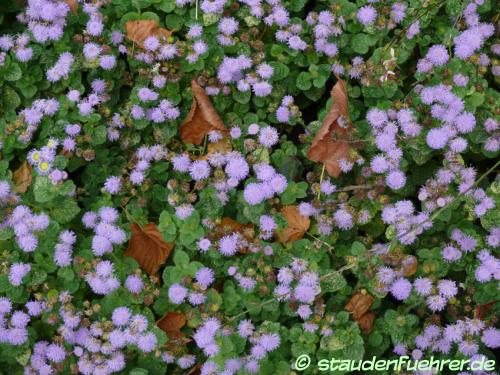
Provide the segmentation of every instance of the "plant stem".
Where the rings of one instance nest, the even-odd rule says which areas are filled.
[[[415,227],[410,229],[398,236],[395,236],[389,244],[389,249],[400,239],[406,235],[421,228],[426,224],[430,222],[432,223],[442,212],[448,208],[453,204],[464,196],[472,189],[477,186],[477,185],[497,168],[500,164],[500,160],[482,175],[464,192],[459,194],[452,200],[447,204],[435,211],[429,218],[425,220]]]
[[[322,170],[321,172],[319,184],[320,184],[318,191],[317,199],[319,200],[320,199],[321,191],[321,184],[323,181],[325,169],[326,167],[325,168],[325,164],[324,162],[322,166]]]

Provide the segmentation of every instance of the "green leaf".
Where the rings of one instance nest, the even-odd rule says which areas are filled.
[[[296,86],[300,89],[305,91],[310,89],[312,85],[311,81],[311,77],[310,73],[306,72],[302,72],[297,76],[296,82]]]
[[[11,82],[19,80],[22,76],[22,71],[20,67],[17,63],[11,62],[8,66],[1,74],[6,81],[11,81]]]
[[[352,243],[351,248],[351,254],[355,256],[357,256],[362,255],[365,251],[366,250],[364,245],[360,242],[356,241]]]
[[[50,211],[50,216],[60,224],[64,224],[69,222],[81,211],[76,201],[73,198],[67,197],[60,199],[56,200],[55,208]]]
[[[176,249],[174,253],[173,261],[176,266],[185,267],[187,267],[189,263],[189,257],[187,253],[181,250]]]
[[[68,281],[70,281],[74,279],[75,278],[75,274],[71,267],[63,267],[58,270],[58,277],[60,277]]]
[[[233,91],[233,92],[232,96],[235,101],[242,104],[245,104],[249,102],[251,98],[251,94],[250,90],[244,92],[238,91]]]
[[[287,187],[285,191],[280,195],[281,204],[286,205],[295,203],[297,199],[303,198],[307,196],[307,192],[308,184],[303,181],[298,183],[294,182],[290,182]]]
[[[131,370],[130,369],[129,375],[148,375],[149,373],[146,369],[140,368],[135,368]]]
[[[466,106],[472,110],[474,110],[478,107],[484,103],[485,97],[484,93],[474,92],[473,94],[465,99],[466,105]]]
[[[8,276],[9,275],[4,274],[0,274],[0,293],[4,293],[10,290],[12,287],[9,281]]]
[[[306,0],[291,0],[289,5],[288,8],[290,10],[297,12],[301,10],[304,6],[306,2]]]
[[[175,0],[162,0],[160,4],[156,6],[159,9],[167,13],[169,13],[175,10],[176,6]]]
[[[48,177],[44,176],[37,176],[34,185],[34,194],[36,202],[43,203],[48,202],[53,200],[58,194],[57,187],[51,183]]]
[[[16,91],[9,86],[5,86],[3,89],[2,96],[2,105],[3,103],[4,110],[9,110],[13,111],[14,110],[21,104],[21,100],[19,96]]]
[[[183,22],[182,18],[175,14],[170,14],[166,16],[165,21],[166,28],[173,31],[175,30],[179,30],[182,26],[182,22]]]
[[[284,79],[288,76],[290,71],[288,67],[286,65],[279,62],[274,61],[269,64],[273,67],[273,75],[271,79],[273,81],[280,81]]]
[[[372,35],[361,33],[357,34],[355,34],[351,40],[351,47],[353,51],[360,54],[364,54],[368,52],[369,48],[375,45],[378,39],[375,35]]]
[[[323,293],[334,292],[339,290],[343,288],[347,285],[347,282],[345,278],[341,274],[337,272],[333,272],[326,277],[321,280],[321,289]]]
[[[176,225],[168,211],[162,211],[162,212],[159,218],[158,230],[162,233],[166,242],[174,242],[176,238],[177,229]]]

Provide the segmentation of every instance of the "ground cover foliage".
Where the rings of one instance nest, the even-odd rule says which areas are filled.
[[[498,325],[499,303],[500,183],[498,179],[500,42],[498,4],[491,0],[357,1],[335,0],[26,0],[0,3],[0,372],[15,374],[292,374],[297,357],[307,354],[314,364],[304,372],[313,373],[318,359],[424,358],[491,359],[500,344]]]

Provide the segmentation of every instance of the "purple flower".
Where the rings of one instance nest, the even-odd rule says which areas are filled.
[[[206,296],[202,293],[190,292],[188,297],[188,301],[191,305],[196,306],[204,303],[206,299]]]
[[[187,289],[179,284],[174,284],[169,288],[168,293],[169,299],[175,304],[182,304],[186,298],[187,296]]]
[[[131,318],[131,314],[130,310],[126,307],[118,307],[113,311],[112,315],[112,319],[113,323],[117,326],[126,326],[129,322]]]
[[[214,281],[214,274],[213,270],[207,267],[202,267],[197,271],[195,276],[196,280],[197,283],[204,289],[208,288]]]
[[[357,15],[356,15],[359,22],[366,26],[370,25],[374,22],[377,17],[377,12],[375,8],[371,5],[367,5],[362,7],[358,10]]]
[[[399,278],[391,285],[390,290],[391,293],[394,297],[395,298],[399,300],[403,300],[407,299],[410,295],[412,287],[412,285],[407,279],[403,278]]]
[[[12,304],[8,297],[0,296],[0,314],[6,314],[10,312],[12,308]]]
[[[187,172],[190,168],[191,162],[188,156],[186,155],[178,155],[174,157],[173,156],[172,161],[174,170],[178,171],[179,172]]]
[[[340,209],[335,212],[334,217],[335,222],[338,227],[343,230],[347,230],[352,228],[354,224],[352,215],[347,211],[343,209]]]
[[[258,341],[258,345],[262,346],[267,352],[269,352],[273,351],[279,347],[280,343],[280,338],[278,334],[274,333],[269,333],[271,334],[264,334],[259,337]]]
[[[239,285],[244,291],[249,292],[255,288],[256,282],[255,280],[249,277],[239,276],[237,279]],[[237,276],[240,274],[236,275]]]
[[[66,352],[62,346],[53,343],[53,344],[48,345],[46,349],[46,354],[47,358],[53,362],[54,362],[58,363],[63,361],[64,360],[66,356]]]
[[[442,311],[446,305],[446,299],[439,295],[430,295],[432,296],[428,296],[426,301],[429,308],[432,312]]]
[[[130,292],[136,294],[140,293],[143,289],[144,287],[144,283],[140,277],[136,275],[129,275],[125,281],[124,285]]]
[[[199,24],[194,24],[190,26],[189,29],[188,34],[187,32],[188,37],[193,38],[191,39],[197,38],[201,36],[203,32],[203,26]]]
[[[262,215],[259,220],[260,226],[261,231],[272,232],[277,226],[276,222],[275,222],[273,217],[268,215]]]
[[[242,180],[247,177],[249,171],[249,167],[247,162],[242,156],[238,155],[238,156],[230,158],[226,164],[225,171],[229,177],[236,179],[238,181]]]
[[[405,186],[406,182],[406,177],[404,173],[402,171],[398,170],[393,170],[387,175],[385,180],[387,184],[391,189],[398,190]]]
[[[137,347],[143,352],[148,353],[154,350],[157,344],[157,339],[155,334],[151,332],[146,333],[140,336],[139,337],[137,341]]]
[[[148,36],[144,41],[144,48],[149,51],[154,51],[160,47],[160,43],[157,37],[153,36]]]
[[[476,124],[476,122],[475,118],[473,114],[469,112],[463,112],[463,113],[457,116],[455,120],[456,125],[459,132],[464,133],[470,133],[474,128]]]
[[[458,292],[458,290],[455,282],[451,280],[449,280],[443,279],[438,282],[437,287],[439,291],[440,295],[441,295],[446,298],[451,298],[455,296]]]
[[[373,128],[377,129],[382,127],[386,124],[388,120],[387,113],[384,111],[380,110],[376,108],[371,108],[367,113],[366,118],[369,123]]]
[[[493,327],[484,330],[482,335],[481,340],[488,348],[495,349],[499,347],[500,347],[500,330]]]
[[[109,193],[112,194],[117,194],[120,192],[121,188],[121,181],[120,177],[116,176],[111,176],[106,179],[106,180],[104,184],[104,190]]]
[[[197,160],[193,162],[192,162],[189,169],[190,175],[195,181],[201,180],[205,179],[209,177],[211,172],[210,167],[207,161],[205,160]]]
[[[176,207],[175,212],[176,215],[179,219],[184,220],[191,216],[194,211],[194,207],[192,205],[185,203],[186,204],[182,204]]]
[[[244,338],[248,337],[252,335],[254,331],[254,326],[251,321],[252,320],[246,320],[246,319],[239,322],[238,327],[238,334],[239,336]]]
[[[180,368],[185,369],[192,367],[195,363],[196,361],[196,357],[193,355],[184,355],[177,360],[177,364],[178,364]]]
[[[106,70],[110,70],[114,68],[116,65],[116,60],[115,56],[111,55],[104,55],[106,56],[101,56],[99,60],[99,63],[102,69]]]
[[[231,256],[235,254],[236,254],[239,248],[239,238],[238,234],[230,234],[232,235],[227,235],[221,238],[218,243],[219,252],[223,255],[226,256]]]
[[[300,305],[298,309],[297,310],[298,315],[304,320],[309,318],[311,316],[312,312],[312,311],[309,305]]]
[[[387,267],[380,267],[377,273],[377,277],[380,281],[381,282],[385,284],[391,284],[396,276],[396,272],[391,268]]]
[[[427,278],[417,278],[414,282],[414,286],[416,291],[419,295],[426,296],[430,295],[432,291],[432,283],[431,279]]]
[[[223,17],[219,22],[218,28],[221,33],[226,35],[228,36],[234,34],[238,29],[238,21],[231,17]]]
[[[197,245],[201,252],[206,252],[210,248],[211,244],[210,240],[206,239],[207,238],[203,238],[199,240]]]
[[[29,264],[19,263],[15,263],[10,266],[8,278],[11,285],[16,286],[20,286],[22,283],[23,278],[29,273],[31,269],[31,265]]]
[[[256,205],[262,202],[265,198],[263,189],[263,185],[259,183],[249,183],[245,188],[243,193],[245,201],[249,204],[252,205]]]
[[[268,79],[272,77],[274,71],[271,65],[264,63],[258,65],[256,71],[259,76],[264,79]]]
[[[447,63],[449,59],[449,56],[445,46],[441,45],[433,45],[428,51],[426,57],[432,64],[439,66],[443,65]]]
[[[294,290],[294,297],[300,302],[308,304],[312,303],[317,293],[316,288],[312,287],[312,286],[300,283],[301,284],[298,284]]]

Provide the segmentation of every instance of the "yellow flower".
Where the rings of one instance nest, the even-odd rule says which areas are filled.
[[[49,168],[49,163],[45,162],[42,162],[40,165],[40,170],[43,171],[47,171]]]
[[[40,158],[40,154],[37,152],[35,152],[32,157],[32,158],[34,161],[38,161]]]

